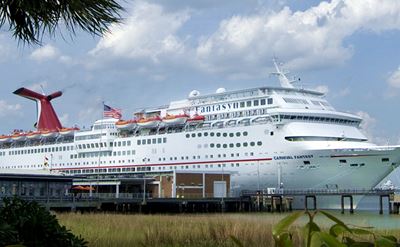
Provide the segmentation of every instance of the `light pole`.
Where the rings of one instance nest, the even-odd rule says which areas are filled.
[[[143,179],[143,199],[142,203],[143,205],[146,204],[146,174],[144,170]],[[143,159],[144,165],[145,163],[144,169],[146,169],[147,159],[145,158]]]
[[[257,160],[257,179],[258,179],[257,183],[258,191],[260,191],[260,177],[259,162],[261,161]]]

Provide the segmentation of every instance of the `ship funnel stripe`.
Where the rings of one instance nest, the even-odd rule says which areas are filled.
[[[49,95],[43,95],[28,89],[24,88],[20,88],[13,92],[18,95],[35,101],[37,105],[37,130],[57,130],[63,128],[54,109],[50,101],[53,99],[61,96],[63,92],[59,91],[55,92]]]

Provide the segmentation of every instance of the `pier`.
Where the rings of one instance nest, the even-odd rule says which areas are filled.
[[[378,213],[384,214],[384,204],[388,205],[387,212],[399,214],[400,202],[400,191],[375,189],[371,190],[310,189],[306,190],[298,190],[271,188],[257,191],[242,191],[240,195],[235,197],[230,196],[230,173],[182,172],[165,173],[151,174],[151,176],[117,177],[80,178],[43,173],[32,174],[28,175],[19,173],[0,174],[0,198],[17,196],[25,200],[37,201],[50,210],[67,211],[105,211],[155,213],[196,213],[219,212],[286,212],[295,209],[315,210],[328,208],[320,208],[318,201],[327,198],[337,200],[335,204],[340,205],[341,212],[345,213],[348,204],[350,214],[354,213],[354,196],[367,196],[376,198]],[[304,207],[294,207],[294,203],[304,200]]]

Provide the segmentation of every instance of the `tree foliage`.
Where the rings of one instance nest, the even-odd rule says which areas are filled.
[[[44,33],[53,35],[58,28],[60,23],[63,23],[69,32],[74,35],[77,27],[94,35],[101,35],[108,30],[109,25],[113,23],[117,23],[121,21],[120,12],[124,9],[114,0],[0,0],[0,27],[6,26],[13,34],[14,37],[26,43],[40,43]]]
[[[396,237],[388,235],[379,235],[374,232],[371,227],[356,227],[347,225],[338,218],[327,212],[318,210],[313,212],[309,211],[302,211],[296,212],[284,218],[274,226],[272,233],[275,243],[275,247],[294,247],[293,236],[289,229],[293,223],[306,214],[308,217],[308,221],[302,228],[301,235],[304,243],[300,246],[311,247],[395,247],[400,245]],[[315,217],[318,213],[323,215],[333,222],[329,229],[324,229],[318,226],[315,221]],[[231,239],[236,246],[240,247],[244,246],[240,240],[231,235]],[[264,246],[271,246],[271,244],[269,243]]]
[[[0,246],[14,245],[33,246],[39,246],[48,247],[52,246],[65,247],[75,247],[86,246],[87,242],[83,238],[78,237],[73,234],[63,226],[61,226],[55,216],[50,214],[46,209],[41,206],[36,202],[29,202],[16,198],[10,199],[6,197],[3,201],[3,206],[0,210]]]

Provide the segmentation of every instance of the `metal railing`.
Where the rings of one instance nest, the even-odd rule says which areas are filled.
[[[259,196],[257,195],[267,196],[280,195],[284,196],[311,195],[342,195],[346,194],[357,195],[378,195],[395,194],[400,193],[400,190],[390,189],[276,189],[274,190],[259,190],[261,191],[253,190],[244,190],[241,192],[241,196]]]

